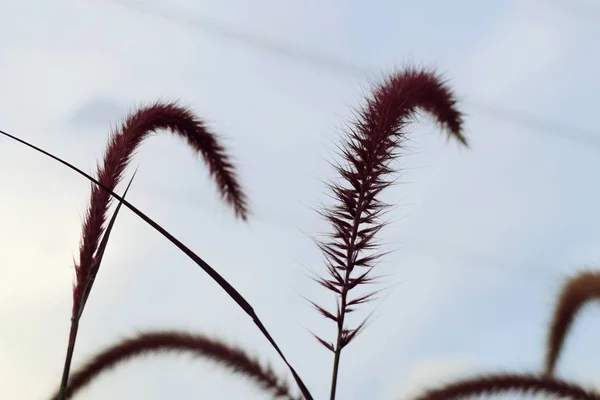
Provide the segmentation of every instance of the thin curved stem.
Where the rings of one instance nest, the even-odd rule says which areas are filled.
[[[288,367],[306,400],[313,400],[311,393],[293,367],[289,362],[252,307],[243,296],[216,271],[212,267],[180,241],[132,204],[111,190],[110,190],[88,174],[66,161],[40,148],[4,131],[0,130],[1,134],[29,147],[57,161],[86,178],[104,190],[110,193],[111,196],[119,201],[143,220],[160,233],[190,258],[212,278],[246,313],[252,320]]]

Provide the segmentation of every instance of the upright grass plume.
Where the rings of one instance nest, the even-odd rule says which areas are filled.
[[[214,178],[223,199],[232,206],[236,215],[245,220],[248,214],[247,201],[235,174],[233,166],[216,136],[208,131],[203,124],[191,111],[174,103],[162,103],[158,102],[139,109],[127,117],[118,131],[112,135],[105,153],[102,166],[98,166],[97,177],[103,188],[92,184],[89,208],[83,224],[82,238],[80,248],[79,263],[75,266],[76,280],[73,291],[73,307],[69,340],[59,395],[60,400],[64,399],[64,391],[67,385],[70,366],[78,329],[78,323],[100,264],[100,259],[104,250],[99,248],[102,235],[107,234],[105,225],[111,199],[111,193],[122,179],[124,171],[141,142],[153,132],[162,129],[167,129],[183,138],[194,151],[202,155],[208,167],[210,175]]]
[[[147,354],[175,352],[180,353],[184,352],[200,358],[206,358],[222,365],[231,371],[245,376],[258,387],[275,398],[289,400],[300,400],[299,396],[293,395],[285,380],[280,378],[268,365],[264,365],[241,348],[229,345],[219,340],[209,338],[202,335],[173,331],[158,331],[154,332],[144,332],[134,337],[123,340],[105,349],[88,360],[85,365],[71,375],[66,391],[66,398],[70,398],[93,381],[103,373],[131,359],[138,358]],[[58,393],[51,398],[54,400],[58,399]]]
[[[372,282],[373,278],[369,274],[382,254],[376,251],[375,237],[384,224],[380,218],[387,206],[378,199],[379,194],[392,183],[387,177],[393,170],[389,164],[396,157],[405,137],[405,127],[418,109],[429,112],[450,137],[455,139],[461,144],[467,146],[467,139],[461,134],[462,122],[461,114],[457,109],[453,93],[437,75],[430,71],[410,68],[394,74],[376,88],[351,129],[342,150],[344,163],[337,166],[336,170],[342,178],[343,183],[329,185],[338,204],[322,213],[333,226],[333,231],[328,240],[320,241],[319,246],[325,256],[329,277],[319,279],[319,283],[336,294],[337,306],[333,312],[313,303],[316,309],[327,318],[335,322],[337,329],[337,336],[334,342],[329,342],[317,336],[318,341],[334,353],[333,369],[330,398],[335,399],[338,372],[341,352],[356,336],[364,326],[364,322],[353,328],[345,327],[345,316],[361,304],[370,300],[374,294],[350,297],[350,292],[360,285]]]
[[[547,349],[545,365],[545,373],[549,375],[553,374],[565,340],[576,316],[579,310],[584,306],[591,301],[600,299],[600,271],[582,271],[568,280],[564,285],[555,308],[554,313],[550,327],[547,342]]]

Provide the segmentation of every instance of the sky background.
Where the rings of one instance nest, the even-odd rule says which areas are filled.
[[[204,258],[249,300],[318,400],[328,396],[332,356],[314,340],[307,329],[333,339],[335,328],[312,309],[302,296],[331,307],[335,299],[306,276],[311,271],[325,273],[321,255],[311,239],[329,229],[316,212],[329,197],[324,182],[333,177],[329,163],[345,126],[371,86],[389,72],[410,63],[435,68],[449,79],[467,116],[465,130],[471,144],[470,151],[448,142],[427,117],[410,126],[411,146],[395,164],[401,171],[397,185],[386,191],[384,198],[395,205],[380,239],[390,251],[377,268],[385,296],[361,308],[364,316],[375,311],[370,327],[342,353],[338,399],[404,399],[424,388],[475,371],[538,371],[542,367],[546,329],[557,291],[566,276],[600,261],[600,191],[595,183],[600,149],[597,90],[600,85],[600,4],[556,0],[442,1],[222,1],[154,0],[147,4],[189,17],[211,18],[233,28],[278,40],[362,67],[364,71],[329,67],[270,52],[103,0],[1,1],[0,7],[0,128],[49,150],[88,171],[93,171],[111,130],[130,109],[155,100],[179,100],[192,108],[224,141],[250,198],[252,215],[247,225],[234,219],[232,211],[221,203],[204,165],[178,138],[162,133],[145,141],[131,166],[140,168],[127,198]],[[89,194],[89,183],[68,169],[12,141],[0,138],[0,389],[3,399],[46,399],[58,386],[67,343],[74,276],[73,265]],[[73,364],[75,369],[89,356],[120,339],[146,329],[179,329],[214,335],[241,345],[287,375],[285,365],[244,313],[195,264],[131,212],[122,209],[81,323]],[[194,399],[266,398],[249,383],[210,363],[185,356],[162,355],[135,360],[97,379],[78,398]],[[580,315],[559,364],[559,375],[600,387],[599,310],[589,307]],[[484,113],[486,107],[523,113],[555,123],[546,130]],[[575,128],[589,131],[588,141],[561,137],[548,130],[575,136]]]

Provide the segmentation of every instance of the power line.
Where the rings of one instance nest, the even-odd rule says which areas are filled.
[[[350,76],[362,78],[374,71],[369,69],[316,51],[297,46],[233,27],[220,21],[206,17],[191,16],[184,13],[158,7],[137,1],[127,0],[105,0],[119,5],[128,9],[201,30],[206,33],[221,37],[259,50],[302,61],[332,72],[343,73]],[[496,106],[470,102],[465,102],[479,113],[495,119],[506,121],[527,127],[539,132],[543,132],[591,146],[600,149],[600,136],[589,130],[541,118],[514,110],[503,109]]]
[[[537,132],[550,134],[562,138],[567,139],[600,149],[600,136],[588,130],[557,122],[539,118],[528,114],[516,111],[498,108],[493,106],[472,103],[468,103],[480,113],[495,119],[506,121],[531,128]]]
[[[369,69],[361,67],[316,51],[297,46],[233,27],[218,20],[207,17],[192,16],[179,12],[154,6],[149,4],[136,1],[120,0],[105,0],[109,2],[114,3],[131,10],[154,16],[172,22],[185,25],[238,43],[242,43],[253,48],[306,62],[318,67],[330,69],[334,72],[341,72],[355,77],[364,78],[365,74],[372,73]]]

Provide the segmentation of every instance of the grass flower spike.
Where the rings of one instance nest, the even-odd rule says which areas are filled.
[[[293,395],[285,380],[278,377],[270,367],[261,364],[256,358],[249,355],[241,348],[228,345],[219,340],[208,338],[202,335],[171,331],[158,331],[156,332],[144,332],[134,337],[123,340],[102,351],[90,358],[84,366],[72,373],[66,391],[66,398],[70,398],[90,383],[101,374],[131,359],[138,358],[147,354],[174,352],[185,352],[197,357],[206,358],[222,365],[231,371],[243,375],[265,392],[278,399],[293,400],[301,400],[297,395]],[[51,398],[54,400],[58,399],[58,393]]]
[[[157,103],[141,108],[127,118],[119,130],[111,138],[105,153],[103,165],[98,168],[98,181],[113,192],[121,180],[125,169],[141,142],[153,132],[160,129],[168,129],[186,140],[187,144],[196,152],[202,155],[209,169],[210,174],[215,178],[219,190],[224,200],[232,206],[237,216],[246,219],[248,214],[247,201],[235,174],[233,166],[217,138],[205,128],[204,124],[190,111],[173,103]],[[89,209],[84,222],[79,260],[76,270],[77,279],[74,291],[74,308],[81,302],[82,287],[87,281],[95,252],[97,251],[104,228],[110,203],[110,194],[96,185],[92,185]]]
[[[593,300],[600,299],[600,271],[583,271],[570,278],[564,285],[556,305],[547,340],[547,351],[545,365],[545,373],[551,375],[553,374],[565,340],[579,310]]]
[[[432,389],[415,398],[415,400],[454,400],[478,397],[485,395],[496,395],[508,392],[523,394],[545,395],[557,399],[586,400],[600,400],[600,393],[594,390],[585,388],[576,383],[566,381],[547,376],[540,376],[529,374],[491,374],[477,376],[454,382],[436,389]]]
[[[70,332],[61,385],[60,400],[63,400],[78,329],[78,323],[97,274],[108,237],[107,235],[100,248],[102,236],[110,233],[105,226],[111,199],[111,194],[122,179],[125,170],[135,152],[144,139],[157,130],[167,129],[182,137],[193,150],[202,155],[208,167],[210,175],[216,180],[218,188],[224,200],[233,207],[236,215],[245,220],[248,214],[247,201],[235,174],[233,166],[216,136],[208,131],[202,122],[190,111],[174,103],[157,103],[139,109],[128,117],[117,132],[111,137],[104,156],[103,164],[98,167],[97,179],[103,187],[92,184],[89,208],[84,221],[78,264],[75,266],[76,280],[73,291],[73,306]]]
[[[336,168],[344,183],[330,185],[337,204],[322,213],[333,226],[333,232],[328,240],[319,242],[319,246],[325,256],[329,277],[319,279],[319,283],[336,295],[337,307],[332,311],[318,305],[313,304],[322,315],[336,323],[338,336],[331,342],[317,336],[318,341],[334,353],[331,399],[335,398],[337,379],[341,350],[353,340],[364,326],[364,322],[356,327],[346,327],[345,317],[357,307],[372,298],[373,293],[351,297],[352,291],[361,285],[372,282],[373,278],[370,274],[375,264],[382,255],[376,251],[375,237],[384,225],[380,218],[387,206],[378,199],[379,194],[392,183],[387,177],[393,170],[389,164],[398,154],[405,138],[405,127],[418,109],[431,114],[451,138],[466,146],[467,142],[461,132],[462,118],[456,107],[456,101],[450,89],[432,72],[413,69],[408,69],[394,74],[376,89],[364,108],[359,113],[359,119],[354,124],[342,149],[343,163]]]
[[[197,254],[125,198],[132,181],[120,196],[116,191],[134,154],[146,137],[160,130],[167,130],[183,139],[204,160],[222,198],[242,221],[248,218],[248,203],[231,161],[220,142],[190,110],[172,102],[156,102],[132,112],[111,136],[102,161],[93,177],[66,161],[4,131],[0,134],[27,146],[59,162],[92,182],[90,201],[84,219],[78,258],[75,266],[76,280],[73,289],[73,308],[67,349],[60,385],[51,399],[64,400],[73,396],[103,373],[128,360],[151,353],[184,352],[216,362],[231,372],[243,375],[272,398],[292,400],[313,400],[313,395],[277,344],[252,306],[227,280]],[[325,260],[326,273],[316,281],[334,295],[336,307],[327,307],[312,303],[319,313],[335,323],[336,333],[331,341],[315,334],[318,341],[333,353],[330,399],[336,398],[342,350],[355,340],[365,325],[365,320],[353,325],[348,316],[373,298],[377,291],[360,290],[378,279],[371,273],[383,255],[376,238],[386,223],[382,217],[389,207],[381,199],[382,192],[393,183],[393,163],[405,145],[407,126],[420,110],[429,114],[451,139],[468,148],[467,140],[462,132],[463,120],[452,91],[440,77],[431,70],[408,68],[392,74],[372,91],[340,147],[341,162],[334,166],[340,179],[328,185],[333,194],[334,204],[319,212],[333,227],[327,237],[317,242]],[[242,349],[201,335],[169,330],[143,333],[120,341],[98,353],[72,373],[70,369],[81,316],[98,272],[121,206],[125,206],[183,252],[232,298],[252,321],[288,368],[297,386],[291,389],[273,370]],[[426,393],[420,400],[428,400],[494,393],[510,390],[565,395],[583,399],[598,399],[597,394],[548,375],[505,375],[482,376],[458,382]],[[571,285],[566,300],[560,303],[555,320],[564,332],[555,333],[551,342],[556,344],[551,370],[574,314],[586,302],[599,293],[587,276],[584,283]],[[108,216],[112,197],[119,201],[109,221]]]

